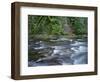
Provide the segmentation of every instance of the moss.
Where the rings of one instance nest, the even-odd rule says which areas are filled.
[[[39,59],[40,58],[45,57],[43,55],[39,54],[36,52],[29,51],[28,54],[28,60],[34,60],[35,61]]]

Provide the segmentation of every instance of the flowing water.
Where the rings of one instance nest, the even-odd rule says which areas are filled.
[[[43,66],[58,65],[68,65],[83,64],[87,64],[88,62],[88,57],[87,46],[88,48],[87,44],[87,40],[86,38],[82,39],[72,38],[68,39],[64,38],[60,38],[58,39],[54,39],[45,41],[45,40],[29,41],[28,47],[28,51],[34,53],[36,53],[36,59],[34,58],[34,54],[31,56],[33,56],[33,60],[32,58],[30,59],[29,57],[28,61],[28,65],[29,67],[34,66]]]

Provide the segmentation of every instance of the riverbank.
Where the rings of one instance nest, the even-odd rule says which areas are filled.
[[[39,34],[37,35],[30,36],[28,40],[34,40],[32,39],[37,40],[55,40],[61,38],[71,39],[72,38],[82,38],[80,39],[84,38],[82,39],[87,38],[87,35],[73,35],[75,34],[69,35],[51,35],[43,34]]]

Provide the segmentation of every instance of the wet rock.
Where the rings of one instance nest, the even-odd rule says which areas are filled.
[[[53,39],[50,41],[40,41],[40,40],[33,43],[30,43],[29,46],[28,55],[29,61],[28,65],[31,66],[42,66],[57,65],[66,65],[81,64],[87,64],[88,62],[87,63],[88,59],[88,56],[87,51],[88,53],[87,46],[87,42],[83,40],[79,39],[78,40],[76,39],[66,39],[61,37],[59,38]]]
[[[42,58],[36,61],[36,63],[47,63],[49,65],[61,65],[62,63],[62,61],[59,61],[57,56],[52,57],[54,56],[50,56],[48,57]]]

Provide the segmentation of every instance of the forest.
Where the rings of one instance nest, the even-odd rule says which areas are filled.
[[[86,36],[87,34],[87,18],[85,17],[73,17],[57,16],[39,16],[29,15],[28,18],[28,31],[29,37],[33,37],[37,35],[42,37],[43,35],[43,37],[46,36],[44,37],[54,36],[52,35],[58,36],[62,35],[65,36],[74,36],[72,37],[79,36]],[[41,35],[42,33],[42,36]]]

